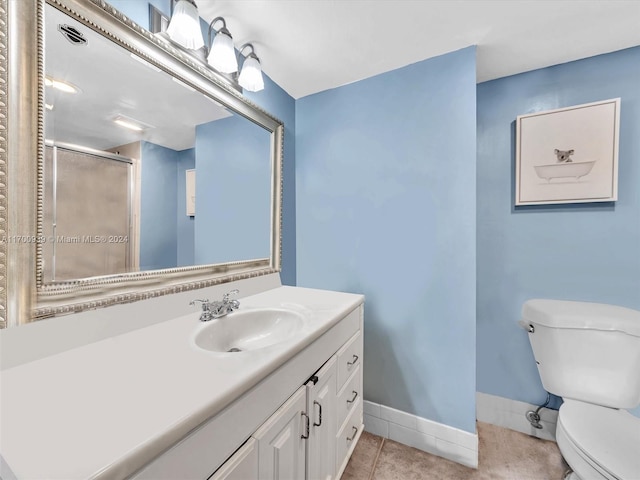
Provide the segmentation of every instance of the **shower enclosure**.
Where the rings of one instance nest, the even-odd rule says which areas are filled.
[[[43,283],[70,281],[76,279],[129,272],[138,268],[133,263],[134,252],[132,196],[133,192],[133,161],[127,157],[74,145],[48,142],[45,148],[43,215]]]

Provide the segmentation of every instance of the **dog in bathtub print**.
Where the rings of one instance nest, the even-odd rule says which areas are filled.
[[[550,183],[554,179],[574,179],[573,181],[578,182],[583,177],[587,176],[593,168],[595,161],[574,162],[571,156],[575,153],[575,149],[563,150],[556,149],[553,150],[556,157],[556,163],[534,166],[535,171],[538,177]]]

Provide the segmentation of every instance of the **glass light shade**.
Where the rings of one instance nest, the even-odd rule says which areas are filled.
[[[233,43],[232,37],[221,30],[215,35],[207,60],[211,66],[220,72],[225,73],[233,73],[238,70],[238,66]]]
[[[252,54],[245,59],[238,81],[241,87],[249,91],[254,92],[260,91],[264,89],[264,83],[260,64],[257,58]]]
[[[185,48],[197,50],[204,46],[204,40],[200,26],[200,22],[198,12],[196,6],[187,0],[179,0],[176,5],[168,27],[167,28],[167,33],[172,40]]]

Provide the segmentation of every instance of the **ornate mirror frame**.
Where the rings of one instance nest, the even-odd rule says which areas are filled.
[[[280,272],[281,259],[282,164],[284,127],[282,122],[245,98],[226,83],[222,78],[194,57],[156,37],[102,0],[0,0],[0,90],[3,99],[0,103],[0,328],[27,323],[34,320],[67,313],[71,313],[200,288],[241,279]],[[43,234],[44,88],[44,7],[45,1],[93,30],[220,103],[231,110],[271,132],[271,214],[270,257],[221,264],[174,268],[97,277],[62,283],[45,285],[42,280],[42,244],[37,241]]]

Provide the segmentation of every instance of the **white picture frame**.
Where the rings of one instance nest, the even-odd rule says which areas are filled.
[[[195,203],[196,173],[196,169],[188,169],[185,171],[186,179],[186,215],[191,217],[195,216]]]
[[[620,98],[607,100],[518,116],[516,122],[516,157],[515,206],[617,201]]]

